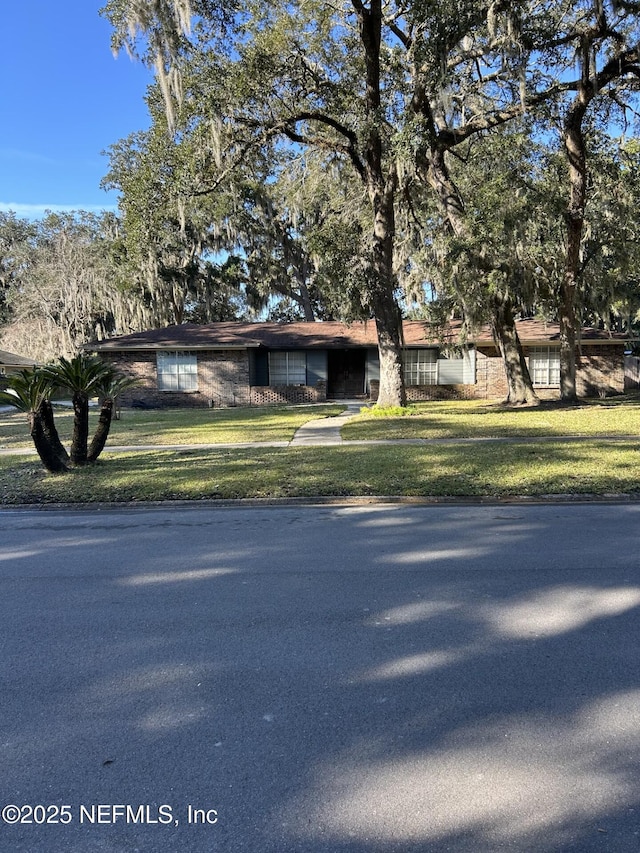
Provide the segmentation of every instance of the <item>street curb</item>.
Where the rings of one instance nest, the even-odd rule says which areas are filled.
[[[320,506],[343,506],[348,507],[374,505],[431,506],[563,505],[584,504],[629,504],[640,503],[640,495],[622,493],[605,495],[589,494],[580,495],[566,494],[531,496],[523,495],[499,496],[329,496],[278,498],[239,498],[150,501],[139,501],[76,503],[0,504],[0,514],[4,511],[102,511],[128,509],[134,510],[139,509],[144,510],[174,508],[200,508],[204,509],[244,507],[249,508]]]

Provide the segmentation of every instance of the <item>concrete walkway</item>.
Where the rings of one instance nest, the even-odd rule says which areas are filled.
[[[346,401],[346,410],[338,416],[318,419],[307,422],[298,429],[290,443],[290,446],[304,446],[333,445],[343,443],[341,432],[342,426],[351,418],[359,414],[364,404],[357,401]]]
[[[291,441],[224,443],[189,444],[137,445],[120,446],[108,444],[104,449],[103,453],[140,452],[150,452],[164,450],[178,451],[213,450],[228,448],[253,448],[337,445],[343,443],[340,432],[343,425],[351,418],[357,415],[365,404],[359,401],[345,401],[346,410],[338,416],[311,420],[302,425],[295,433]],[[35,452],[33,447],[15,449],[0,449],[0,456],[9,455],[31,455]]]
[[[564,442],[576,441],[590,437],[571,435],[546,435],[536,436],[425,438],[357,440],[345,442],[341,435],[341,429],[347,421],[359,414],[365,403],[355,401],[344,401],[345,409],[340,415],[311,420],[300,426],[290,441],[183,444],[143,445],[107,445],[104,449],[103,453],[144,452],[169,451],[181,452],[238,448],[278,448],[311,446],[362,445],[445,445],[496,443]],[[0,456],[17,455],[32,455],[36,452],[33,447],[10,449],[0,449]],[[636,435],[598,435],[597,440],[616,441],[638,440]]]

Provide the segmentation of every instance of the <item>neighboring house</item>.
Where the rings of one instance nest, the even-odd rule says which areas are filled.
[[[2,378],[18,372],[24,369],[34,368],[37,363],[33,360],[4,350],[0,350],[0,382]]]
[[[86,346],[140,381],[139,386],[122,398],[122,403],[152,406],[221,406],[319,402],[329,399],[357,397],[376,399],[379,382],[379,362],[374,321],[345,324],[337,322],[295,323],[288,324],[225,322],[202,325],[185,324],[118,337]],[[452,323],[444,337],[427,323],[419,321],[404,322],[404,367],[408,401],[449,398],[497,398],[506,396],[507,388],[502,361],[488,329],[482,329],[462,347],[458,345],[461,324]],[[585,327],[582,331],[578,360],[577,383],[580,397],[622,393],[624,389],[624,363],[625,337]],[[518,321],[518,329],[535,388],[541,397],[559,397],[559,327],[530,320]]]

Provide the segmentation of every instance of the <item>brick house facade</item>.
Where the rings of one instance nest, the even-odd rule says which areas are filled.
[[[208,407],[308,403],[347,397],[377,398],[379,379],[376,331],[373,322],[346,324],[331,322],[279,324],[226,322],[199,326],[187,324],[110,339],[88,346],[140,383],[122,399],[122,405]],[[508,395],[503,363],[487,329],[479,330],[464,348],[457,345],[461,328],[453,322],[442,340],[426,322],[404,322],[405,379],[408,402],[436,399],[499,399]],[[577,357],[577,387],[579,396],[604,396],[624,392],[624,338],[593,329],[584,329]],[[557,327],[526,319],[517,326],[537,394],[543,398],[559,397],[559,337]]]

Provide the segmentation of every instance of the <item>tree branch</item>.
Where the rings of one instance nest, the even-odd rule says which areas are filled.
[[[273,130],[283,133],[291,141],[304,145],[312,145],[339,152],[348,157],[361,179],[366,180],[366,168],[359,155],[357,148],[357,135],[331,117],[321,113],[311,112],[303,112],[285,120]],[[310,120],[318,122],[332,128],[347,139],[348,143],[344,144],[317,136],[302,134],[296,128],[297,122]]]

